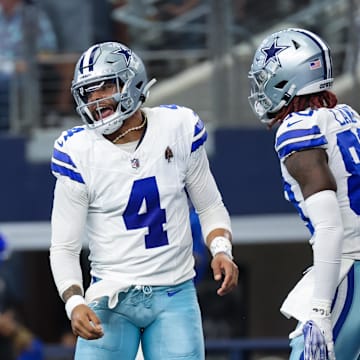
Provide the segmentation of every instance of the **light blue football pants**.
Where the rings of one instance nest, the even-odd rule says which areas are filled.
[[[360,261],[355,261],[349,272],[338,287],[333,304],[332,313],[334,317],[333,336],[335,347],[336,360],[360,360]],[[290,360],[303,360],[304,341],[303,336],[299,336],[291,341],[290,345],[292,349]]]
[[[115,309],[109,309],[107,303],[109,298],[105,297],[89,305],[95,312],[101,321],[104,333],[102,338],[95,340],[86,340],[79,337],[76,345],[75,360],[135,360],[140,340],[145,360],[165,360],[176,359],[201,360],[205,359],[204,342],[200,310],[193,281],[191,280],[175,286],[153,286],[131,287],[128,292],[119,294],[119,301]]]

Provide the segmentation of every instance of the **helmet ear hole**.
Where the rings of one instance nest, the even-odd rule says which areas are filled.
[[[296,50],[300,48],[300,44],[294,40],[292,40],[292,42],[294,46],[294,47]]]
[[[284,81],[281,81],[274,86],[274,87],[278,89],[282,89],[287,85],[288,81],[282,80]]]
[[[136,88],[138,89],[141,89],[143,85],[143,82],[139,82],[136,84]]]

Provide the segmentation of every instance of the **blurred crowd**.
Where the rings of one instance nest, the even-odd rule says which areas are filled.
[[[64,119],[76,117],[70,90],[74,64],[80,53],[94,43],[106,41],[118,41],[128,45],[139,53],[145,61],[151,75],[161,80],[170,76],[202,60],[216,56],[216,49],[224,49],[223,44],[209,46],[214,39],[223,43],[227,39],[221,38],[229,31],[231,37],[230,42],[234,44],[243,41],[249,41],[252,35],[276,23],[279,17],[294,13],[308,5],[311,1],[304,2],[300,5],[288,0],[277,0],[271,7],[262,6],[262,2],[251,2],[247,0],[227,0],[221,7],[222,14],[216,11],[217,2],[213,0],[106,0],[81,0],[65,1],[43,0],[0,0],[0,103],[0,131],[29,132],[35,127],[50,127],[60,125]],[[222,24],[223,20],[230,24]]]

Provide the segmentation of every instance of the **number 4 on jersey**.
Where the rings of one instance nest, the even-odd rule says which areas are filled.
[[[160,198],[157,184],[155,176],[147,178],[135,181],[133,184],[128,203],[123,215],[124,221],[127,229],[132,230],[147,227],[148,229],[148,233],[145,237],[145,248],[153,248],[168,245],[168,240],[167,233],[162,226],[166,223],[166,217],[165,210],[160,208]]]

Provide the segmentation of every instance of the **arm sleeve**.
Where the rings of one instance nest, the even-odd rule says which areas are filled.
[[[56,183],[55,189],[51,222],[51,232],[50,263],[52,272],[56,286],[61,298],[64,291],[73,285],[78,285],[83,290],[82,270],[81,269],[79,256],[81,251],[82,245],[83,233],[87,216],[88,202],[85,192],[81,192],[68,185],[65,179],[59,178]]]
[[[200,221],[204,238],[205,239],[212,230],[219,228],[227,230],[231,233],[231,226],[229,213],[225,207],[220,193],[214,178],[210,170],[209,162],[206,153],[205,148],[202,146],[190,155],[190,162],[187,174],[186,187],[191,200],[199,216]]]
[[[315,230],[312,240],[314,262],[315,282],[313,300],[332,301],[335,293],[338,282],[341,260],[343,237],[343,226],[340,211],[335,192],[330,190],[325,190],[312,195],[305,200],[307,211]]]

